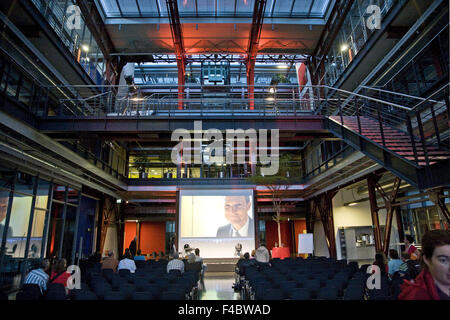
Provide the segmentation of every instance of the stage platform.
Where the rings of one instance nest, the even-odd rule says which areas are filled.
[[[235,270],[235,266],[237,262],[240,259],[236,258],[205,258],[204,257],[203,262],[207,267],[206,272],[234,272]]]

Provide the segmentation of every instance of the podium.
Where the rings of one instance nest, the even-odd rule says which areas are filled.
[[[289,247],[275,247],[273,248],[272,249],[272,258],[281,258],[279,259],[289,258],[290,256],[290,252]]]

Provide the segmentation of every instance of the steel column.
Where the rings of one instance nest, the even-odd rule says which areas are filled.
[[[247,77],[248,94],[250,110],[254,110],[254,73],[257,51],[258,53],[260,37],[264,18],[266,4],[266,0],[255,0],[253,14],[252,24],[250,32],[247,53],[246,65]]]
[[[179,110],[183,109],[183,99],[185,80],[185,71],[186,61],[182,30],[181,25],[177,1],[175,0],[166,0],[167,11],[169,16],[170,25],[173,42],[176,55],[178,71],[178,108]]]
[[[337,254],[336,249],[336,242],[334,228],[333,209],[332,205],[332,201],[333,197],[337,194],[337,191],[329,191],[318,196],[314,201],[316,205],[312,207],[318,209],[322,223],[324,228],[325,234],[327,238],[327,243],[329,251],[330,257],[336,258]]]
[[[375,246],[376,251],[382,251],[382,243],[380,226],[379,222],[378,209],[376,195],[375,187],[379,180],[380,180],[381,176],[377,175],[370,175],[367,179],[369,198],[371,212],[372,222],[372,226],[374,230]]]

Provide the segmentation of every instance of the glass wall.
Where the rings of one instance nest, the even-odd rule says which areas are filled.
[[[367,20],[373,13],[366,13],[367,8],[371,5],[377,5],[381,10],[381,19],[384,18],[389,10],[394,4],[395,0],[362,0],[360,1],[355,1],[351,8],[328,53],[325,65],[325,74],[320,76],[324,79],[325,84],[332,86],[337,80],[351,62],[352,62],[368,40],[371,35],[376,29],[371,30],[367,26]]]
[[[66,258],[70,265],[77,231],[77,218],[80,196],[80,192],[68,187],[55,184],[35,176],[0,167],[0,239],[1,243],[0,260],[0,289],[5,290],[15,289],[21,285],[27,272],[41,259],[45,257],[49,258],[53,257]],[[78,234],[77,238],[91,234],[87,242],[92,252],[93,230],[97,205],[96,200],[85,208],[95,208],[86,214],[90,219],[79,221],[79,225],[83,225],[83,229],[88,228],[88,231],[84,230]]]
[[[97,85],[104,84],[104,77],[105,67],[103,55],[85,22],[84,18],[80,13],[75,0],[32,0],[33,3],[47,20],[50,25],[73,55],[76,61],[80,63],[86,72]]]

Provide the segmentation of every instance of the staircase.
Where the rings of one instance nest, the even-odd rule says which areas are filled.
[[[409,134],[386,124],[382,124],[382,132],[378,121],[372,118],[365,116],[360,116],[360,127],[358,124],[357,116],[343,116],[342,118],[344,127],[367,138],[367,139],[407,160],[411,161],[420,166],[425,166],[432,165],[439,161],[450,159],[450,152],[443,150],[436,146],[428,145],[423,145],[419,139],[415,137],[411,138]],[[339,116],[328,117],[335,122],[340,124],[341,120]],[[359,133],[359,127],[362,129]]]
[[[446,85],[426,99],[420,97],[420,102],[412,106],[406,106],[395,101],[387,101],[378,97],[372,97],[368,95],[355,94],[344,90],[329,88],[332,94],[328,96],[324,105],[319,111],[326,116],[325,127],[346,143],[362,153],[410,184],[419,189],[426,189],[450,185],[450,154],[448,142],[450,110],[448,98],[449,85]],[[335,98],[330,100],[330,96]]]

